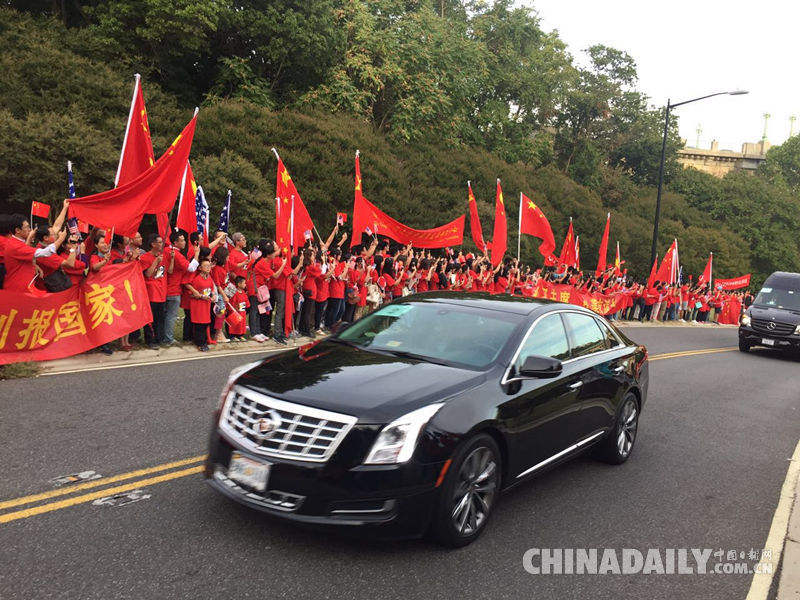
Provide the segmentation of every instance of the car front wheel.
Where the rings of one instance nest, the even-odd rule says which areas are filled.
[[[447,547],[459,547],[467,545],[476,539],[485,528],[494,508],[500,488],[500,453],[496,443],[492,437],[486,434],[480,434],[471,439],[457,451],[448,470],[439,498],[432,528],[433,535],[437,542]]]
[[[740,351],[745,353],[749,352],[751,346],[749,344],[745,342],[740,339],[739,342],[739,349]]]
[[[633,394],[627,394],[624,399],[617,418],[614,428],[599,445],[600,455],[603,460],[612,464],[622,464],[628,459],[633,449],[638,429],[639,406]]]

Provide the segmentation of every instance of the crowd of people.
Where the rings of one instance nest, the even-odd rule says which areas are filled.
[[[32,229],[25,215],[0,215],[0,285],[5,291],[26,292],[33,286],[48,292],[59,291],[58,278],[65,276],[76,286],[88,272],[98,272],[110,264],[139,261],[152,311],[153,323],[120,338],[118,348],[129,352],[137,341],[153,349],[178,343],[175,326],[183,309],[181,341],[194,343],[204,353],[213,344],[252,340],[286,345],[290,337],[325,335],[339,322],[352,322],[397,297],[426,291],[483,292],[539,297],[544,286],[561,285],[583,292],[624,298],[621,309],[608,317],[613,320],[737,323],[741,311],[754,301],[749,291],[725,292],[694,283],[638,282],[615,266],[596,276],[562,264],[534,269],[509,256],[494,266],[487,256],[446,249],[439,251],[421,250],[369,236],[363,245],[343,247],[348,235],[335,226],[326,240],[311,238],[297,255],[265,238],[250,246],[244,234],[217,231],[206,246],[200,233],[173,229],[166,240],[157,233],[124,238],[95,227],[85,235],[64,226],[69,204],[67,200],[51,226]],[[99,348],[108,355],[114,352],[111,343]]]

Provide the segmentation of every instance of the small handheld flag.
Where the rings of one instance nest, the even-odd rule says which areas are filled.
[[[372,236],[373,234],[373,233],[370,227],[368,226],[365,227],[365,232],[368,236]]]
[[[305,230],[304,233],[304,239],[307,240],[311,240],[312,238],[312,234],[311,230]]]
[[[31,208],[31,212],[32,216],[41,217],[39,218],[48,219],[50,211],[50,206],[49,204],[33,201]]]
[[[78,223],[78,219],[74,217],[67,219],[67,226],[69,231],[71,235],[79,235],[80,231]]]
[[[347,221],[347,214],[345,213],[337,212],[337,224],[340,225],[344,225]]]

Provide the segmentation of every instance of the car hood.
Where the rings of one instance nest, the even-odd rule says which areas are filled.
[[[375,353],[336,343],[323,341],[268,358],[238,378],[237,383],[276,398],[322,409],[356,416],[361,423],[386,423],[420,407],[445,399],[478,385],[486,379],[486,373]]]
[[[779,322],[787,323],[796,325],[800,325],[800,312],[784,309],[757,306],[753,305],[748,311],[751,317],[755,319],[772,320]]]

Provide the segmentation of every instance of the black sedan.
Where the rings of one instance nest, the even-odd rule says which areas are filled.
[[[345,527],[375,526],[391,537],[419,537],[427,532],[445,546],[462,546],[479,537],[495,507],[499,493],[592,446],[602,458],[617,465],[626,461],[632,452],[648,385],[647,353],[601,317],[579,306],[503,296],[441,292],[409,296],[383,307],[328,338],[236,369],[228,379],[214,421],[205,473],[209,485],[230,498],[264,512],[298,522]]]

